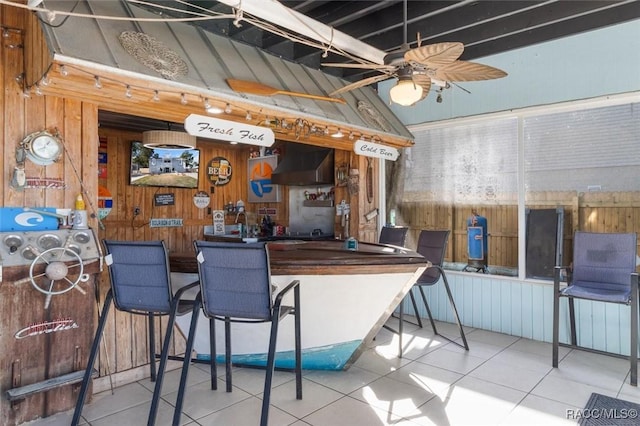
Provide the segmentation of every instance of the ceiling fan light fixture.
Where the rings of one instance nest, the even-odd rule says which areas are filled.
[[[419,85],[415,84],[410,78],[406,79],[400,78],[397,84],[391,88],[389,94],[392,102],[396,103],[403,106],[410,106],[421,99],[423,92],[423,88]]]
[[[143,132],[143,145],[148,148],[157,149],[192,149],[196,147],[196,137],[183,132],[164,130],[154,130],[152,131],[147,131]]]

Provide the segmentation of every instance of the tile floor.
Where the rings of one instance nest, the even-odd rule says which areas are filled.
[[[640,389],[629,386],[629,363],[623,359],[564,348],[560,349],[561,362],[558,369],[551,368],[551,344],[475,329],[466,329],[470,352],[466,351],[432,333],[428,325],[423,329],[405,325],[405,350],[403,359],[397,358],[397,336],[383,329],[371,346],[349,370],[340,372],[303,371],[303,400],[296,400],[294,374],[287,372],[276,372],[273,386],[269,424],[299,426],[454,425],[538,425],[577,424],[576,419],[567,419],[569,410],[583,409],[592,391],[640,403]],[[233,393],[226,393],[224,383],[219,384],[217,392],[209,389],[208,365],[195,364],[191,369],[182,417],[182,425],[254,426],[259,422],[264,371],[236,367],[233,376]],[[84,406],[82,425],[145,425],[154,385],[147,379],[94,395],[91,403]],[[171,424],[180,371],[175,369],[166,373],[157,425]],[[71,410],[42,420],[30,422],[29,426],[60,426],[69,424],[72,416]],[[455,325],[440,322],[439,331],[450,336],[456,336]],[[218,366],[222,383],[224,366]]]

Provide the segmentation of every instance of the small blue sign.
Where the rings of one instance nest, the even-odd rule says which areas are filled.
[[[57,217],[45,214],[47,213],[56,214],[56,209],[46,207],[29,209],[10,207],[2,207],[0,210],[0,232],[11,231],[31,231],[54,230],[58,229],[59,222]]]

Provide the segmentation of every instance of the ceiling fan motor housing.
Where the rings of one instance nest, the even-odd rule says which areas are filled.
[[[406,62],[404,56],[404,55],[406,51],[402,49],[402,51],[393,52],[386,55],[385,54],[384,60],[384,64],[387,65],[391,65],[395,66],[404,64]]]

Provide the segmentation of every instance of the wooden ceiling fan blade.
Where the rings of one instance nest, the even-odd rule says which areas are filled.
[[[388,70],[392,71],[395,67],[391,65],[377,64],[371,64],[349,63],[323,63],[320,65],[327,67],[346,68],[361,69],[384,70]]]
[[[457,61],[455,62],[437,69],[433,77],[434,79],[446,81],[477,81],[501,78],[507,75],[507,73],[499,69],[489,66],[477,63],[462,61]]]
[[[286,95],[333,102],[341,103],[343,104],[347,102],[343,99],[310,94],[299,92],[293,92],[279,89],[260,83],[256,82],[232,79],[225,79],[230,88],[235,91],[241,93],[246,93],[261,96]]]
[[[416,84],[422,87],[423,91],[421,97],[414,104],[421,101],[427,97],[431,87],[432,82],[430,77],[425,74],[414,73],[412,76],[412,81]]]
[[[388,79],[393,76],[385,74],[381,74],[381,75],[370,77],[347,85],[330,93],[330,96],[334,96],[343,93],[381,81]]]
[[[457,42],[444,42],[419,47],[409,50],[404,55],[404,57],[407,62],[415,62],[433,68],[437,68],[451,63],[457,60],[462,54],[464,50],[464,44]]]

